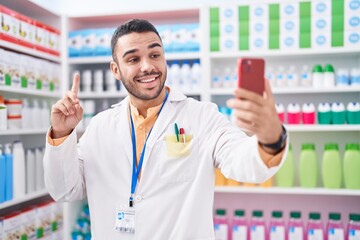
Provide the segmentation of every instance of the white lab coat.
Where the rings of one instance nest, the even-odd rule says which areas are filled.
[[[97,240],[149,240],[214,240],[213,220],[214,174],[214,166],[219,167],[225,176],[243,182],[261,182],[271,177],[279,167],[268,169],[259,156],[256,137],[250,137],[229,122],[218,110],[215,104],[195,101],[172,89],[148,140],[142,169],[141,178],[136,187],[135,199],[136,219],[136,234],[122,233],[115,231],[116,208],[123,204],[128,204],[130,193],[132,166],[132,146],[129,121],[128,97],[110,109],[96,115],[92,120],[78,144],[75,131],[59,146],[54,147],[47,143],[44,160],[46,186],[52,197],[58,201],[68,201],[81,199],[87,197],[90,209],[92,237]],[[167,157],[165,135],[174,133],[174,122],[194,136],[190,144],[191,152],[187,157]]]

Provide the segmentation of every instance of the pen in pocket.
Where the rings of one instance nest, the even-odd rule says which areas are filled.
[[[183,128],[180,128],[180,134],[182,137],[184,145],[186,143],[185,132]]]
[[[177,141],[178,143],[179,141],[179,131],[177,123],[175,123],[174,126],[175,133]]]

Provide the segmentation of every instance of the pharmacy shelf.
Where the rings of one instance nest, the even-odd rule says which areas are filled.
[[[286,129],[290,132],[335,132],[337,131],[341,132],[350,131],[348,132],[360,131],[360,124],[348,125],[350,124],[334,125],[321,125],[317,124],[311,125],[306,125],[302,124],[296,125],[286,124]]]
[[[48,195],[48,194],[47,190],[39,190],[41,191],[32,192],[34,193],[27,194],[23,197],[11,200],[0,204],[0,210],[13,206],[26,202],[32,200],[43,197]]]
[[[40,97],[59,98],[61,98],[61,94],[57,92],[47,92],[40,90],[34,90],[19,88],[12,87],[6,86],[0,86],[0,92],[15,93],[19,94],[30,95]]]
[[[360,92],[360,86],[335,86],[337,87],[327,88],[319,88],[307,87],[309,88],[303,87],[299,87],[285,88],[287,87],[281,88],[273,88],[272,90],[274,94],[304,94],[325,93],[343,93]],[[233,95],[234,89],[236,88],[212,88],[209,92],[213,95]]]
[[[360,196],[360,190],[340,189],[336,189],[314,188],[304,188],[296,187],[290,188],[270,187],[266,188],[262,187],[248,187],[226,186],[216,186],[215,189],[215,193],[228,193],[261,194],[275,194],[298,195],[326,195],[349,196]]]
[[[104,92],[100,92],[98,93],[94,92],[86,93],[82,93],[80,92],[78,96],[81,99],[99,99],[116,98],[123,98],[127,96],[128,95],[127,92],[119,91],[121,92],[108,92],[110,93]]]
[[[48,128],[45,129],[41,128],[37,128],[33,129],[15,129],[3,131],[0,131],[0,136],[15,135],[39,135],[46,134],[48,130]]]
[[[69,64],[76,65],[84,64],[109,63],[111,62],[112,58],[111,56],[95,56],[91,57],[72,57],[68,59]],[[171,61],[174,60],[188,60],[199,59],[200,57],[200,53],[198,52],[192,52],[188,53],[184,52],[186,53],[166,53],[166,59]]]
[[[32,48],[26,47],[16,44],[2,40],[0,40],[0,48],[6,48],[4,49],[10,50],[23,54],[31,55],[31,56],[47,60],[58,63],[62,62],[61,61],[61,57],[45,53]]]
[[[320,55],[329,56],[337,56],[340,54],[343,56],[356,56],[360,54],[360,46],[356,49],[352,48],[335,48],[323,50],[307,49],[289,50],[283,51],[285,50],[280,50],[258,51],[246,51],[218,52],[214,52],[210,53],[210,57],[214,59],[224,59],[245,57],[252,57],[273,58],[277,58],[292,57],[303,56],[301,57],[308,56]]]

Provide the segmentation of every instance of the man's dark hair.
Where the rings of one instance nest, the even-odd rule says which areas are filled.
[[[111,44],[112,56],[115,61],[117,61],[115,54],[115,50],[118,39],[123,36],[134,32],[138,33],[149,32],[155,32],[161,41],[161,38],[158,32],[154,26],[149,21],[142,19],[131,19],[121,25],[117,28],[113,34],[111,41]]]

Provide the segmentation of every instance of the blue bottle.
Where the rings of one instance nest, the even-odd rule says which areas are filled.
[[[0,203],[3,203],[5,200],[5,180],[6,176],[5,165],[5,156],[3,154],[2,149],[2,145],[0,145]]]
[[[11,144],[6,144],[5,147],[5,173],[6,177],[5,182],[5,201],[8,201],[13,199],[13,156],[11,152],[10,147]]]

